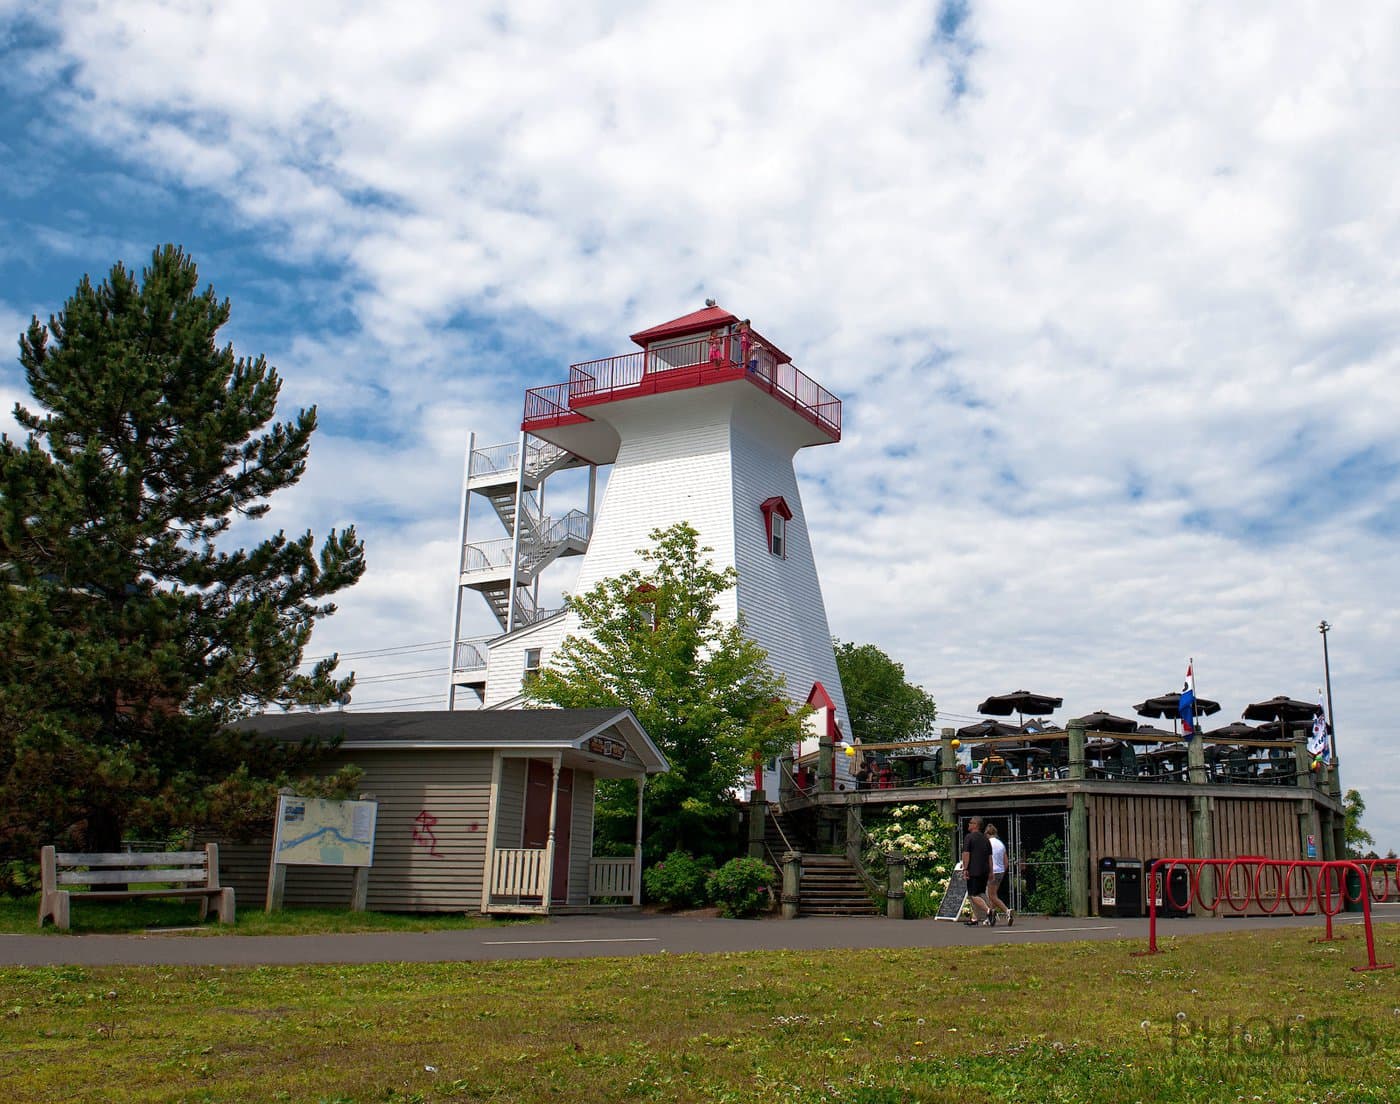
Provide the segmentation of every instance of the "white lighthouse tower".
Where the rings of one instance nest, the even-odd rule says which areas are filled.
[[[541,666],[576,625],[573,614],[552,614],[534,605],[512,617],[511,610],[536,580],[543,557],[515,535],[532,504],[528,490],[547,468],[611,465],[605,492],[594,518],[590,476],[589,510],[575,511],[572,526],[561,526],[546,554],[583,554],[576,591],[641,565],[637,550],[650,545],[650,531],[684,521],[694,527],[719,568],[736,567],[738,585],[721,599],[720,615],[732,620],[742,614],[747,634],[767,651],[771,667],[783,676],[794,702],[816,705],[827,733],[850,732],[818,575],[793,463],[798,449],[840,441],[841,402],[794,366],[783,350],[729,312],[712,304],[704,309],[631,335],[637,351],[570,367],[568,381],[527,391],[519,444],[493,450],[514,457],[517,472],[477,478],[479,497],[495,485],[497,498],[511,491],[524,508],[496,509],[509,534],[494,565],[466,545],[455,634],[462,591],[476,588],[490,600],[505,632],[474,647],[458,647],[452,682],[476,689],[487,709],[515,704],[528,671]],[[471,503],[474,477],[469,462],[465,503]],[[508,546],[518,549],[515,563],[502,564]],[[501,595],[514,579],[514,599]]]

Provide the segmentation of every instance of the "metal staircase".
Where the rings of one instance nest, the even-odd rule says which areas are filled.
[[[457,688],[466,687],[484,699],[487,638],[461,639],[463,593],[471,589],[483,597],[503,632],[512,632],[560,612],[540,605],[539,578],[556,559],[586,553],[592,529],[597,468],[570,452],[522,433],[519,441],[476,449],[474,435],[469,444],[461,517],[461,555],[453,635],[456,644],[449,691],[449,708],[454,707]],[[556,518],[545,512],[545,482],[555,472],[588,466],[590,470],[587,510],[572,509]],[[467,536],[472,502],[485,498],[506,536],[469,543]]]

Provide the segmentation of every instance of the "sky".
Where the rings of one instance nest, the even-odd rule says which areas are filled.
[[[984,696],[1024,688],[1065,697],[1058,720],[1176,690],[1193,658],[1199,695],[1223,702],[1217,723],[1276,693],[1315,701],[1324,679],[1320,621],[1326,618],[1343,785],[1360,789],[1379,848],[1400,847],[1400,771],[1391,718],[1399,710],[1400,288],[1400,24],[1389,5],[1197,3],[739,3],[332,3],[0,1],[0,337],[58,310],[83,275],[143,264],[159,242],[181,243],[234,311],[225,335],[242,354],[265,353],[283,376],[282,412],[316,404],[321,421],[306,479],[276,499],[268,525],[318,533],[353,523],[366,542],[370,570],[312,641],[358,673],[355,707],[411,708],[440,702],[451,624],[462,456],[469,431],[494,444],[515,436],[524,388],[566,379],[567,364],[627,351],[627,334],[717,300],[775,341],[845,403],[843,441],[802,453],[797,467],[834,635],[881,646],[937,699],[947,724],[967,723]],[[16,356],[0,357],[0,409],[26,397]],[[467,636],[492,626],[480,601],[468,606]]]

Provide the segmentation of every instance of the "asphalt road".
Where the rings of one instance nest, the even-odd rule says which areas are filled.
[[[1126,939],[1147,945],[1149,923],[1144,919],[1023,917],[1013,927],[975,928],[941,920],[895,921],[882,918],[804,918],[796,920],[731,921],[708,917],[627,914],[559,917],[542,923],[498,926],[456,931],[285,936],[216,935],[169,932],[129,935],[70,934],[0,935],[0,965],[190,965],[237,966],[321,963],[434,962],[741,952],[759,950],[881,949]],[[1192,918],[1159,921],[1159,939],[1249,929],[1314,928],[1321,934],[1325,923],[1320,917]],[[1400,904],[1376,906],[1375,920],[1400,921]],[[1345,914],[1334,921],[1343,931],[1362,922],[1359,914]],[[1378,959],[1400,958],[1400,947],[1378,946]]]

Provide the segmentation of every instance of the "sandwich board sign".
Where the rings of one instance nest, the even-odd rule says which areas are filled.
[[[284,792],[278,798],[266,907],[269,912],[281,907],[285,882],[285,868],[290,865],[349,867],[355,870],[351,904],[352,911],[364,911],[368,872],[372,864],[378,803],[365,794],[357,801],[339,801],[304,797]]]
[[[967,884],[960,862],[954,869],[947,889],[936,913],[935,919],[955,921],[960,918],[967,899]]]

